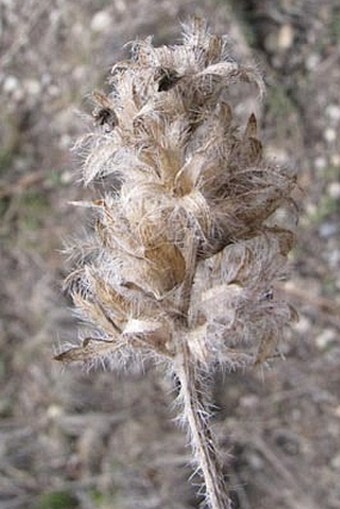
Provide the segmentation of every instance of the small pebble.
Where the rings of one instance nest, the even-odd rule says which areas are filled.
[[[311,217],[316,215],[318,211],[318,206],[313,203],[307,202],[305,206],[305,210],[307,215]],[[303,220],[303,217],[302,218]]]
[[[308,318],[302,315],[299,317],[299,321],[295,324],[294,325],[294,330],[295,330],[302,335],[306,333],[310,330],[311,324]]]
[[[338,454],[338,455],[332,458],[331,461],[331,465],[334,469],[339,470],[340,468],[340,454]]]
[[[114,0],[114,6],[119,13],[124,13],[126,11],[127,7],[125,1],[121,0]]]
[[[23,81],[23,86],[27,94],[33,96],[37,96],[40,92],[41,94],[41,85],[39,81],[34,79],[27,79]]]
[[[334,104],[330,104],[326,107],[325,111],[326,115],[332,120],[337,123],[340,119],[340,108],[338,105]]]
[[[47,94],[51,97],[56,97],[60,96],[61,92],[58,86],[53,84],[51,84],[47,89]]]
[[[340,154],[336,153],[334,154],[332,154],[330,161],[333,166],[338,167],[340,166]]]
[[[93,17],[90,26],[92,31],[96,32],[98,33],[107,31],[112,25],[112,20],[110,14],[103,10],[104,11],[98,11]]]
[[[3,92],[9,94],[13,92],[18,89],[20,84],[18,79],[14,76],[13,75],[9,75],[5,80],[3,86]]]
[[[338,249],[334,249],[329,252],[327,258],[329,266],[332,269],[338,270],[338,269],[340,266],[340,250]],[[335,284],[337,287],[337,280],[336,279]],[[338,231],[338,227],[336,232],[337,233]]]
[[[312,53],[306,58],[305,65],[306,69],[310,71],[314,70],[316,68],[320,61],[320,57],[318,54],[314,53]]]
[[[51,419],[55,419],[62,415],[64,412],[63,413],[63,408],[60,406],[55,404],[51,404],[47,409],[47,416]]]
[[[72,75],[76,81],[81,81],[86,79],[87,71],[88,73],[88,68],[84,65],[80,65],[75,67],[72,73]]]
[[[324,139],[329,143],[331,143],[335,141],[336,139],[336,132],[335,130],[331,128],[327,128],[324,132]]]
[[[73,174],[69,171],[66,171],[61,174],[61,180],[60,178],[61,183],[66,185],[67,184],[71,183],[73,178]]]
[[[327,189],[329,196],[334,199],[339,199],[340,197],[340,182],[332,182],[328,185]]]
[[[300,409],[296,408],[294,409],[293,409],[291,414],[292,418],[292,420],[296,422],[299,421],[300,421],[302,413]]]
[[[252,395],[249,395],[241,397],[240,401],[240,405],[245,408],[249,409],[253,409],[257,407],[259,403],[259,399],[258,396],[254,395],[250,394]]]
[[[336,337],[334,330],[330,329],[325,329],[324,331],[315,338],[315,343],[319,350],[324,350],[326,349],[335,341]]]
[[[73,142],[71,136],[67,134],[63,134],[60,138],[59,142],[59,146],[63,149],[65,150],[69,150],[71,147]]]
[[[337,233],[338,229],[338,228],[337,224],[332,223],[328,222],[326,222],[322,224],[319,229],[319,233],[320,237],[327,239],[333,236]]]
[[[317,170],[321,170],[325,169],[327,164],[327,160],[324,157],[320,156],[314,160],[314,165]]]
[[[86,28],[85,27],[83,24],[78,21],[79,22],[75,22],[72,27],[72,35],[73,35],[78,39],[84,37]]]
[[[264,462],[262,458],[258,454],[250,452],[249,454],[248,452],[247,458],[250,465],[254,470],[259,470],[263,469],[264,465]]]
[[[291,24],[284,24],[280,29],[278,35],[278,46],[280,50],[284,51],[288,50],[292,46],[294,39],[294,30]]]

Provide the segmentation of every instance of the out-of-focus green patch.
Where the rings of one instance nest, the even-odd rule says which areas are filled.
[[[339,199],[330,196],[324,195],[321,198],[319,203],[316,209],[311,213],[309,217],[311,222],[315,224],[319,224],[329,218],[334,214],[339,214],[340,210],[340,203]]]
[[[4,175],[10,167],[12,163],[14,157],[14,153],[12,150],[8,149],[4,148],[6,149],[0,149],[0,177]]]
[[[333,297],[333,296],[338,294],[338,290],[336,278],[332,277],[325,277],[323,281],[323,290],[326,296]]]
[[[5,360],[1,355],[0,358],[0,380],[5,377],[6,371],[6,364]]]
[[[277,84],[268,88],[268,93],[265,106],[266,110],[266,116],[271,126],[271,130],[279,140],[294,139],[298,140],[301,135],[298,119],[298,112],[294,103],[284,89],[284,88]]]
[[[35,230],[41,227],[44,223],[47,214],[50,208],[50,206],[47,194],[43,191],[31,190],[33,191],[28,191],[22,195],[20,202],[19,222],[22,229]]]
[[[336,166],[330,165],[326,167],[324,171],[324,180],[328,181],[329,182],[335,181],[336,182],[340,181],[340,168]]]
[[[2,198],[1,200],[0,198],[0,217],[4,215],[8,207],[8,202],[10,201],[6,198]]]
[[[258,40],[258,35],[256,31],[256,18],[252,9],[248,5],[248,9],[245,2],[241,2],[238,0],[216,0],[221,4],[226,4],[227,9],[231,7],[233,13],[235,14],[242,29],[242,33],[244,36],[249,46],[253,48],[257,46]]]
[[[90,494],[91,499],[93,502],[96,508],[100,508],[105,502],[106,497],[105,496],[103,493],[98,490],[92,490]]]
[[[13,416],[14,409],[14,405],[12,400],[10,398],[6,398],[4,399],[0,399],[0,418],[3,419],[9,418]]]
[[[51,169],[48,174],[48,176],[46,180],[47,184],[54,188],[59,187],[65,186],[65,182],[63,181],[61,172],[56,169]]]
[[[332,17],[330,25],[330,35],[333,40],[337,43],[339,43],[340,41],[340,12],[335,12]]]
[[[70,492],[64,491],[54,491],[52,492],[46,493],[41,496],[38,502],[36,509],[75,509],[79,507],[79,504],[77,500]]]
[[[2,121],[5,128],[3,132],[1,132],[2,144],[0,148],[0,178],[4,177],[11,168],[14,160],[19,154],[20,150],[20,130],[18,126],[17,118],[13,115],[9,114],[5,112]]]
[[[101,491],[95,489],[91,491],[90,494],[91,499],[96,506],[96,507],[100,506],[105,498],[105,497]]]
[[[285,118],[289,113],[295,111],[295,106],[282,87],[276,85],[271,87],[270,87],[268,91],[268,95],[266,103],[270,113],[275,116],[281,117]]]
[[[94,508],[99,509],[118,509],[119,507],[119,502],[117,493],[115,493],[105,494],[100,491],[96,489],[95,489],[90,492],[90,497],[94,505]]]

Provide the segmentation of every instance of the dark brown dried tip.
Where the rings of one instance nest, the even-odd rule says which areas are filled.
[[[105,340],[104,339],[88,337],[84,339],[81,346],[71,348],[53,357],[53,361],[54,360],[62,362],[66,364],[74,362],[81,362],[83,363],[92,359],[98,355],[108,353],[113,350],[113,341]]]
[[[112,107],[112,104],[109,98],[104,94],[95,90],[92,95],[97,106],[92,114],[94,118],[96,124],[101,126],[105,126],[108,132],[112,130],[116,127],[118,123],[118,119]]]
[[[159,68],[158,68],[155,74],[155,80],[158,81],[158,90],[159,92],[163,91],[167,91],[174,87],[181,78],[175,70],[168,69],[161,67]]]

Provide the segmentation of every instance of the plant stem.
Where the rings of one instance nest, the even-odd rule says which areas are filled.
[[[204,483],[206,490],[206,499],[208,507],[212,509],[231,509],[231,502],[229,498],[227,486],[223,478],[222,467],[217,450],[215,437],[213,435],[209,423],[209,414],[202,384],[202,376],[197,367],[190,362],[186,343],[182,342],[180,350],[181,350],[178,360],[176,373],[179,379],[181,386],[181,397],[183,408],[183,415],[187,423],[191,439],[191,444],[197,464],[203,475]]]

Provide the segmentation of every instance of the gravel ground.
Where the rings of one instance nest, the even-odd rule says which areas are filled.
[[[77,161],[70,150],[77,136],[86,131],[85,114],[91,110],[89,96],[92,89],[105,89],[105,79],[112,64],[127,54],[126,42],[153,34],[158,44],[179,39],[179,21],[196,12],[208,18],[213,29],[231,35],[235,52],[265,72],[268,89],[261,114],[262,135],[270,155],[299,169],[300,240],[291,259],[291,279],[283,288],[299,312],[300,320],[288,334],[283,360],[274,361],[268,370],[227,374],[215,381],[215,398],[218,408],[215,425],[225,456],[236,509],[338,509],[340,505],[340,270],[340,101],[340,9],[338,1],[290,0],[197,1],[105,0],[98,1],[52,0],[48,3],[38,0],[1,0],[0,5],[0,106],[2,111],[0,161],[0,389],[0,509],[162,509],[197,508],[199,503],[189,483],[189,452],[184,435],[173,425],[172,382],[153,370],[145,374],[84,373],[58,367],[51,359],[58,342],[75,334],[75,321],[61,288],[67,269],[61,250],[64,240],[82,231],[86,218],[68,202],[88,195],[78,182]]]

